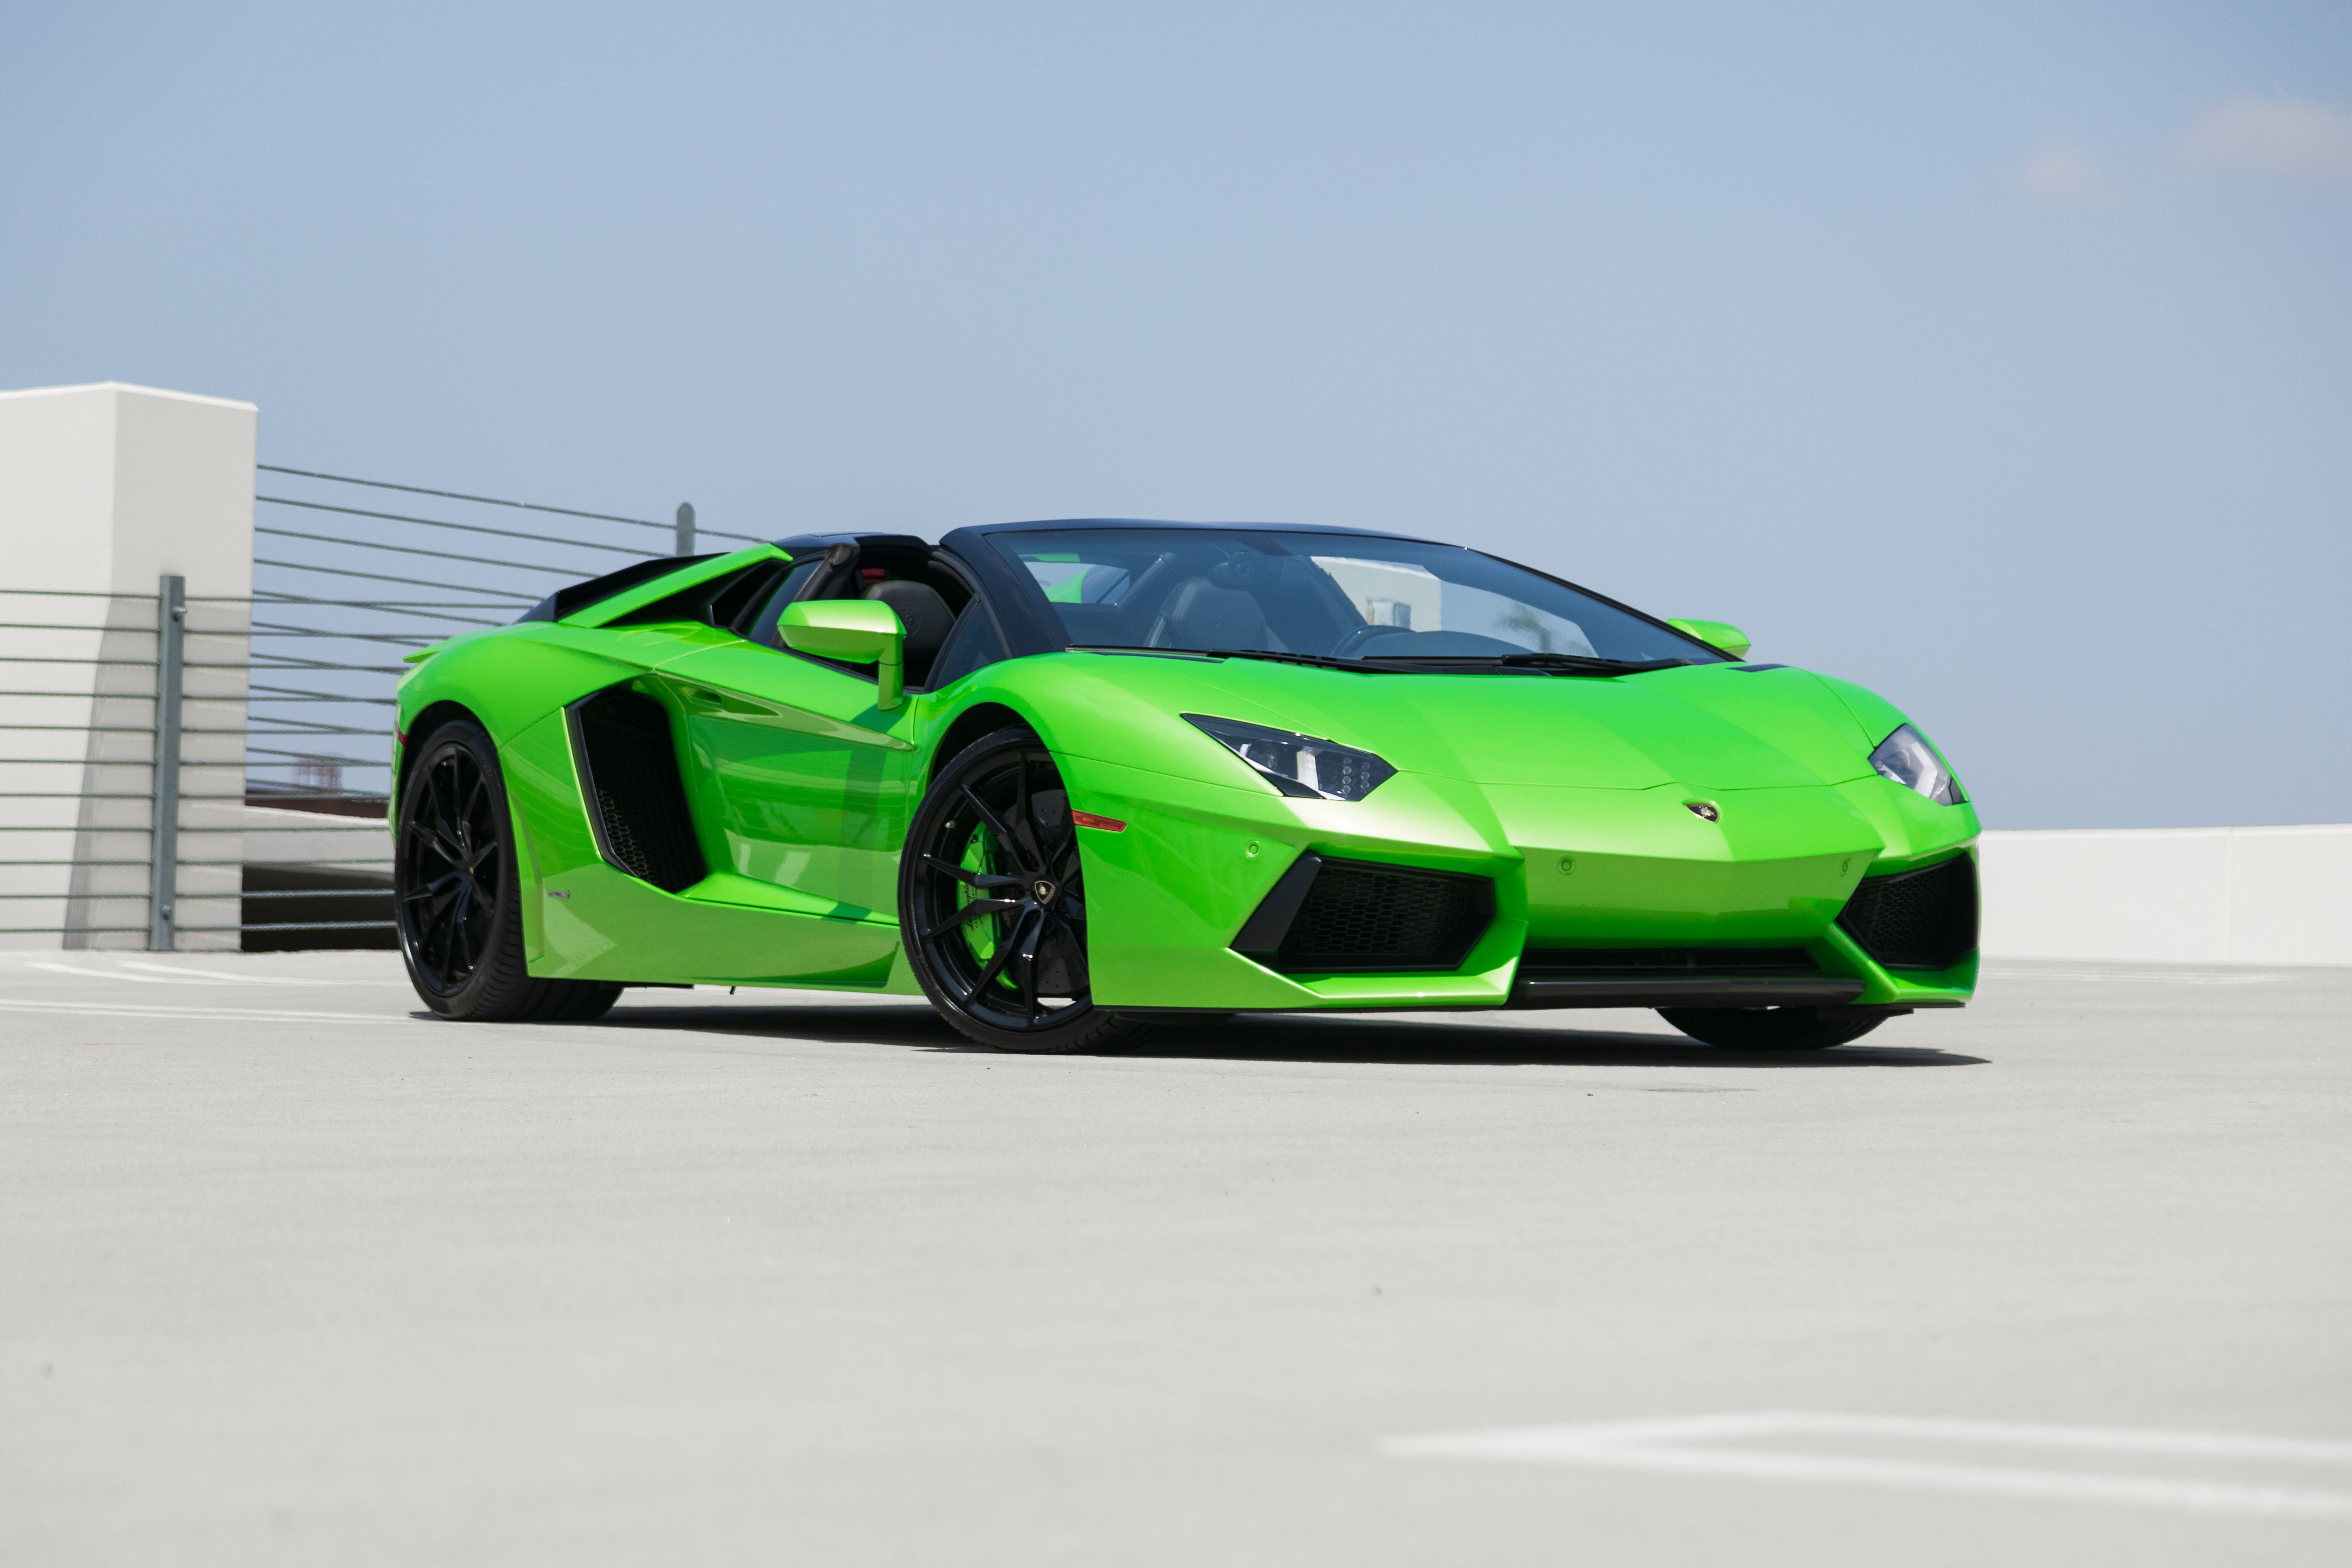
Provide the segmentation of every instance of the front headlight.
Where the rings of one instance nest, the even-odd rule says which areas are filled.
[[[1375,754],[1298,733],[1219,718],[1186,713],[1182,717],[1232,751],[1281,793],[1295,797],[1358,801],[1394,774],[1397,770]]]
[[[1967,799],[1954,773],[1914,726],[1905,724],[1891,734],[1871,754],[1869,761],[1878,774],[1915,791],[1928,800],[1949,805],[1963,803]]]

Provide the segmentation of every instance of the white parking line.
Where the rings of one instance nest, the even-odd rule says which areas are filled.
[[[129,981],[134,983],[169,984],[176,982],[137,974],[126,974],[111,969],[100,969],[51,962],[31,961],[25,966],[47,972],[80,976]]]
[[[353,986],[407,988],[405,982],[338,979],[304,980],[266,975],[226,973],[215,971],[193,969],[135,960],[123,960],[119,963],[121,969],[170,977],[192,984],[223,984],[317,988],[322,986]]]
[[[1713,1446],[1744,1439],[1823,1436],[2274,1462],[2305,1466],[2352,1465],[2352,1443],[2241,1435],[1793,1412],[1754,1412],[1653,1420],[1531,1427],[1392,1438],[1381,1445],[1385,1453],[1404,1457],[1537,1463],[1816,1483],[1847,1483],[2106,1502],[2281,1517],[2352,1519],[2352,1492],[2137,1475],[1958,1464]]]
[[[47,1000],[0,998],[0,1010],[71,1016],[104,1016],[143,1018],[217,1019],[361,1022],[409,1024],[418,1021],[404,1014],[355,1015],[340,1013],[245,1008],[223,1008],[185,1005],[150,1005],[121,1003],[89,1004]]]
[[[162,964],[129,960],[117,961],[116,972],[123,978],[162,977],[168,983],[201,985],[236,984],[240,983],[267,984],[274,983],[256,977],[247,982],[241,977],[213,974],[199,971],[190,971]]]

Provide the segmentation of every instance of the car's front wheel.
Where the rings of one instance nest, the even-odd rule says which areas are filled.
[[[1835,1007],[1784,1006],[1751,1008],[1660,1008],[1660,1016],[1681,1032],[1706,1044],[1724,1048],[1759,1050],[1815,1049],[1845,1044],[1870,1032],[1885,1021],[1886,1015]]]
[[[396,918],[407,970],[415,990],[430,1009],[444,1017],[467,1021],[583,1022],[608,1012],[623,988],[606,983],[530,977],[522,942],[518,868],[501,771],[492,738],[476,723],[457,720],[438,727],[417,746],[401,795],[394,846],[394,887]]]
[[[958,1030],[977,1043],[1007,1051],[1061,1053],[1106,1049],[1136,1044],[1152,1026],[1097,1009],[1091,999],[1082,866],[1066,788],[1051,754],[1029,730],[1010,726],[983,737],[945,763],[918,811],[902,856],[899,891],[902,938],[917,976],[932,1005]]]

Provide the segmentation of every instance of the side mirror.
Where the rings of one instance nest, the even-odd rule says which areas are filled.
[[[1750,639],[1737,627],[1727,623],[1701,619],[1672,618],[1666,624],[1673,628],[1728,654],[1736,659],[1744,659],[1751,647]]]
[[[877,708],[894,710],[901,702],[904,627],[895,611],[878,600],[806,600],[786,606],[778,625],[784,644],[797,651],[853,663],[877,664]]]

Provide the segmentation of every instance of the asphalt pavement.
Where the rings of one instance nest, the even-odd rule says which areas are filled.
[[[2352,971],[2004,963],[1965,1012],[1910,1016],[1830,1053],[1743,1057],[1696,1047],[1644,1013],[1283,1018],[1187,1032],[1128,1056],[1034,1059],[971,1050],[918,1003],[791,993],[638,991],[597,1026],[458,1026],[421,1016],[391,954],[173,955],[0,952],[0,1563],[45,1564],[1649,1564],[2344,1563],[2352,1545]]]

